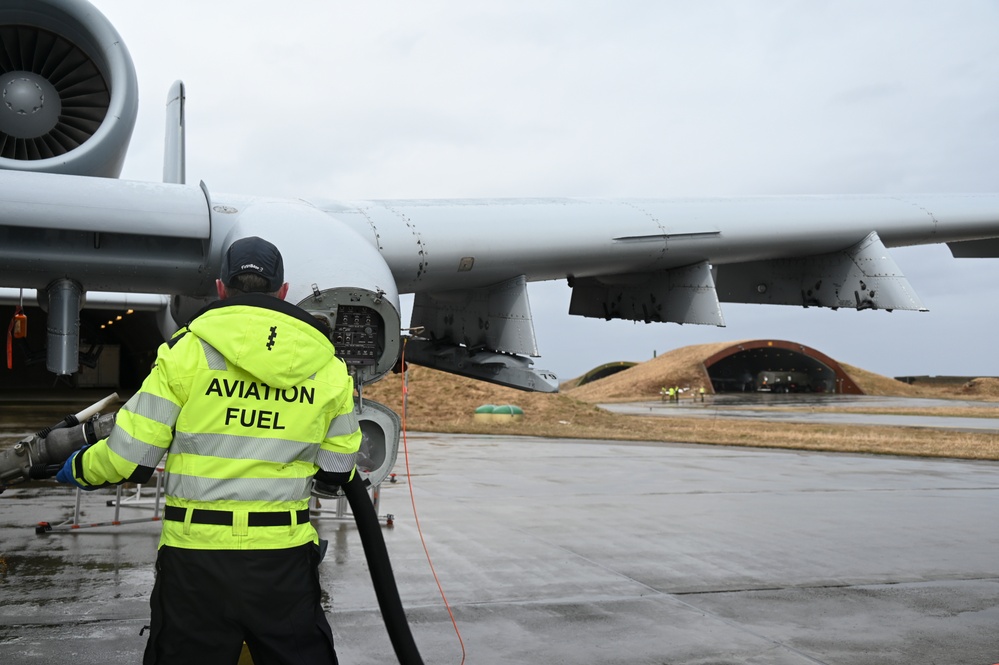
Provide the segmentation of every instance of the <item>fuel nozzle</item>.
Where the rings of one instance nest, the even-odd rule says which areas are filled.
[[[48,478],[54,476],[65,461],[77,450],[86,445],[93,444],[109,435],[114,426],[116,414],[112,413],[93,417],[77,426],[52,430],[45,438],[38,441],[36,445],[37,462],[29,469],[29,474],[32,479]]]
[[[101,415],[97,412],[118,396],[114,394],[76,414],[68,417],[53,427],[47,428],[22,440],[12,447],[0,452],[0,493],[8,486],[31,479],[51,478],[58,472],[62,465],[76,450],[107,437],[113,429],[115,421],[115,413]]]

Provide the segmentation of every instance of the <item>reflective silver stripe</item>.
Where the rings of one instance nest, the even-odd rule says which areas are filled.
[[[339,453],[323,449],[320,452],[316,462],[323,471],[332,472],[348,472],[354,467],[356,458],[356,453]]]
[[[278,502],[308,499],[310,495],[312,477],[283,479],[210,478],[168,473],[166,483],[165,493],[170,496],[179,498],[204,501],[230,500],[241,501],[259,501]]]
[[[257,460],[285,464],[296,461],[315,462],[319,449],[319,445],[285,439],[248,437],[232,435],[203,433],[195,434],[177,431],[174,437],[172,448],[173,453],[205,455],[221,458],[239,460]]]
[[[182,408],[168,399],[150,393],[138,392],[129,399],[122,409],[136,415],[141,416],[170,427],[174,426]]]
[[[353,434],[359,428],[357,417],[355,413],[353,411],[340,415],[333,419],[326,434],[326,438],[333,438],[333,437]]]
[[[216,370],[227,370],[226,358],[212,346],[204,340],[200,340],[204,350],[206,359],[209,369]]]
[[[166,448],[162,448],[146,443],[131,436],[120,427],[115,427],[107,441],[109,449],[128,461],[143,467],[156,467],[166,452]]]

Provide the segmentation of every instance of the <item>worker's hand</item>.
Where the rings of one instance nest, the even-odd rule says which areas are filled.
[[[349,473],[345,472],[340,473],[324,472],[319,472],[315,478],[312,490],[312,493],[318,496],[328,498],[333,498],[342,494],[341,487],[351,480],[357,471],[355,466]]]
[[[75,478],[74,471],[74,465],[76,457],[89,447],[89,445],[85,445],[70,456],[56,475],[56,480],[61,483],[70,484],[86,491],[97,489],[95,486],[87,486],[82,484]]]

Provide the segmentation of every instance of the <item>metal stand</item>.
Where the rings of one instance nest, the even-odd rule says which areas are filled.
[[[108,521],[89,523],[81,523],[81,498],[84,490],[77,488],[75,506],[73,517],[55,525],[45,522],[39,522],[35,527],[36,534],[41,534],[53,532],[69,532],[84,528],[88,528],[161,521],[160,509],[163,492],[162,482],[163,476],[161,468],[157,468],[154,474],[156,480],[152,497],[142,497],[142,484],[136,485],[134,492],[126,494],[121,485],[116,486],[116,496],[114,500],[107,500],[106,505],[115,509],[113,519]],[[152,503],[153,513],[151,517],[122,520],[120,516],[120,507],[147,507]]]
[[[120,484],[116,489],[116,499],[106,501],[107,507],[127,507],[146,508],[150,507],[158,514],[159,508],[163,498],[161,473],[163,469],[157,469],[151,495],[143,495],[143,484],[136,484],[134,490],[124,490]]]
[[[321,508],[321,498],[314,496],[310,497],[310,513],[313,519],[322,520],[326,519],[330,520],[347,521],[353,522],[353,518],[349,510],[348,502],[345,496],[340,495],[335,498],[336,505],[335,509]],[[378,513],[380,501],[380,485],[372,485],[370,489],[375,512]],[[390,527],[394,526],[394,514],[385,514],[378,517],[379,521],[384,521],[386,525]]]

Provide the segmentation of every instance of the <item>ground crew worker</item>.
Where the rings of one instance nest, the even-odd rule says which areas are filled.
[[[151,627],[143,663],[236,663],[245,640],[255,663],[337,663],[332,634],[320,601],[318,533],[309,521],[308,504],[313,478],[331,485],[343,485],[352,475],[361,437],[354,409],[352,381],[325,331],[309,313],[283,300],[287,292],[281,255],[273,244],[254,236],[235,241],[226,252],[217,289],[220,300],[206,307],[159,349],[155,365],[137,393],[121,408],[111,436],[71,456],[56,478],[89,490],[126,481],[147,482],[166,452],[165,507],[151,601]]]
[[[668,393],[668,389],[664,386],[660,389],[661,401],[666,401],[666,398]]]

